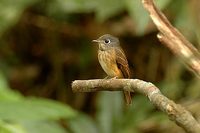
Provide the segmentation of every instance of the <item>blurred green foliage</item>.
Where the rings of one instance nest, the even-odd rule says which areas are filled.
[[[55,101],[39,98],[26,98],[18,93],[14,91],[11,90],[8,86],[5,79],[1,72],[0,81],[1,81],[0,86],[1,91],[0,94],[2,96],[0,100],[0,132],[5,133],[31,133],[42,132],[56,132],[61,133],[65,131],[55,122],[62,118],[65,119],[69,119],[75,117],[77,113],[72,109],[70,107]]]
[[[97,20],[101,22],[123,12],[126,9],[135,22],[138,28],[137,29],[138,34],[144,34],[144,30],[146,27],[150,19],[149,18],[147,13],[144,9],[140,0],[128,0],[124,1],[118,0],[117,1],[111,0],[78,0],[53,0],[49,1],[43,0],[44,1],[32,0],[16,0],[16,4],[12,4],[12,0],[4,0],[0,2],[0,6],[2,11],[0,15],[0,27],[3,29],[0,29],[0,33],[4,32],[5,30],[15,24],[20,17],[23,12],[31,5],[38,4],[38,8],[43,8],[42,11],[43,12],[48,15],[52,17],[59,18],[59,17],[63,18],[67,18],[66,14],[75,13],[85,13],[94,12]],[[171,0],[157,0],[156,2],[158,6],[162,9],[163,9],[169,4]]]
[[[160,132],[165,133],[170,132],[174,133],[183,131],[170,121],[163,113],[159,113],[149,102],[146,97],[135,94],[133,97],[133,106],[129,108],[124,107],[123,98],[121,92],[103,92],[88,94],[74,94],[71,90],[71,81],[77,79],[104,78],[103,72],[97,62],[96,46],[90,45],[92,39],[96,39],[100,35],[106,33],[111,33],[118,36],[123,45],[121,46],[125,49],[134,78],[138,78],[152,82],[158,85],[166,96],[178,102],[184,103],[193,100],[198,101],[200,96],[199,89],[199,80],[175,57],[165,47],[161,46],[156,37],[156,29],[153,25],[147,13],[144,9],[140,0],[32,0],[0,0],[0,7],[0,77],[0,132],[3,133],[114,133],[153,133]],[[173,24],[199,49],[200,31],[199,28],[200,22],[198,8],[200,4],[198,0],[189,1],[185,0],[155,0],[156,4],[166,15]]]

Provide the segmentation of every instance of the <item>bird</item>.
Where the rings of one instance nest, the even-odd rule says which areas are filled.
[[[105,34],[101,36],[97,39],[92,41],[97,43],[99,47],[98,50],[98,60],[102,68],[107,75],[108,75],[107,78],[114,78],[112,79],[119,78],[130,78],[130,72],[128,62],[124,52],[121,46],[120,47],[120,42],[118,38],[112,35],[108,34]],[[125,101],[127,105],[131,105],[132,104],[132,100],[131,96],[130,91],[124,91]]]

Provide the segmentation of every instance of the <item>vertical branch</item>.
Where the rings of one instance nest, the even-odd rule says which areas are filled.
[[[181,58],[186,65],[199,77],[200,77],[200,54],[196,48],[180,33],[177,29],[173,27],[165,16],[155,5],[153,1],[154,0],[142,0],[143,5],[145,8],[149,13],[154,23],[160,32],[157,36],[160,41],[167,47],[177,56]]]

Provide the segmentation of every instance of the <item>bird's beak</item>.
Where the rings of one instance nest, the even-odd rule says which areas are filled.
[[[98,40],[92,40],[92,42],[100,43],[99,42],[101,41],[97,39]]]

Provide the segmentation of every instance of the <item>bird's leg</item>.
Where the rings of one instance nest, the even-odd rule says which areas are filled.
[[[107,76],[103,79],[110,79],[110,76]]]

